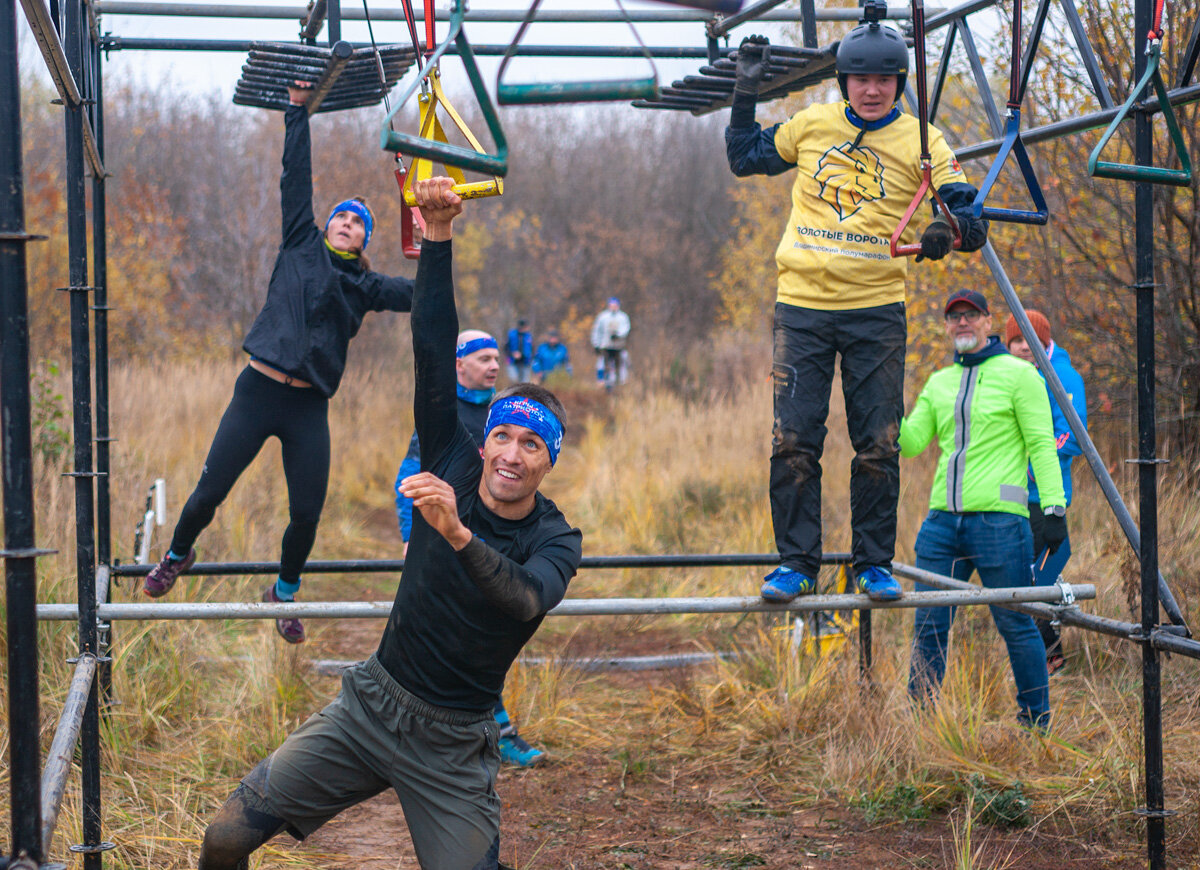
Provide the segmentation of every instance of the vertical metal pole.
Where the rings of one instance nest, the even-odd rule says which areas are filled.
[[[87,227],[83,132],[85,105],[65,106],[67,188],[66,192],[72,361],[72,387],[76,536],[77,598],[79,605],[79,652],[97,654],[92,434]],[[82,725],[81,756],[83,867],[87,870],[99,870],[101,863],[99,848],[101,829],[99,762],[100,751],[98,707],[94,682]],[[82,94],[87,94],[84,43],[86,28],[82,0],[67,0],[64,47],[70,70]]]
[[[0,450],[3,456],[3,504],[7,630],[7,670],[11,803],[12,858],[26,856],[39,863],[42,859],[41,828],[39,717],[35,563],[30,384],[25,245],[29,242],[24,223],[23,176],[15,0],[5,0],[0,6],[0,321]]]
[[[1135,227],[1137,342],[1138,440],[1141,605],[1143,676],[1143,710],[1148,864],[1151,870],[1166,870],[1160,666],[1158,650],[1147,642],[1158,621],[1158,556],[1154,330],[1155,302],[1153,185],[1140,181],[1135,187]],[[1152,115],[1141,110],[1135,114],[1134,146],[1137,165],[1153,166]],[[1151,0],[1136,0],[1134,34],[1146,34],[1151,28]],[[1139,50],[1135,58],[1135,80],[1140,80],[1146,69],[1147,57]]]
[[[92,191],[93,241],[94,322],[96,429],[96,496],[97,560],[100,565],[111,566],[111,507],[110,474],[109,377],[107,270],[106,180],[102,175],[93,178]],[[97,150],[103,164],[105,153],[102,82],[102,53],[93,45],[91,50],[92,92],[93,103],[91,110]],[[97,677],[106,708],[112,696],[112,672],[110,654],[112,639],[111,622],[98,626],[99,663]],[[97,590],[104,602],[110,599],[111,576],[106,570],[103,574],[105,588]]]
[[[872,678],[873,652],[872,623],[872,610],[859,610],[858,614],[860,655],[859,660],[859,671],[860,681],[866,685],[870,685]]]
[[[92,182],[93,257],[95,361],[96,371],[96,410],[97,530],[97,559],[102,564],[111,564],[111,506],[108,474],[110,469],[108,320],[107,279],[106,178],[97,175]],[[101,77],[101,51],[92,49],[92,105],[91,111],[98,152],[103,163],[105,155]]]
[[[341,40],[341,25],[340,0],[328,0],[326,20],[328,39],[328,43],[330,47],[334,46],[337,42]]]

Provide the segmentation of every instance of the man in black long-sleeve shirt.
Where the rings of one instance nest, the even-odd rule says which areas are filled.
[[[205,833],[200,870],[238,870],[253,850],[284,829],[301,840],[341,811],[390,787],[396,789],[421,866],[427,870],[488,870],[499,867],[499,800],[493,788],[499,765],[498,728],[492,713],[511,663],[550,609],[561,601],[581,559],[581,535],[537,489],[557,458],[563,434],[563,407],[550,392],[534,385],[521,385],[499,395],[491,408],[482,452],[458,420],[453,350],[458,330],[451,271],[452,219],[461,212],[461,202],[445,178],[418,182],[415,191],[427,222],[413,303],[412,324],[416,370],[415,419],[422,450],[422,470],[401,484],[417,511],[405,567],[388,624],[376,655],[346,672],[339,697],[294,732],[276,752],[247,775]]]

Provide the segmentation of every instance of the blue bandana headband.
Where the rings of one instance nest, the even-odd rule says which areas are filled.
[[[349,212],[359,216],[363,223],[365,231],[362,247],[364,251],[369,242],[373,231],[373,221],[370,212],[362,202],[353,199],[349,199],[335,205],[327,220],[324,230],[327,232],[330,223],[335,215],[341,212]]]
[[[456,348],[456,359],[462,359],[480,350],[489,349],[498,349],[498,344],[495,338],[489,336],[472,339],[458,344]]]
[[[563,427],[558,418],[542,404],[523,396],[509,396],[491,405],[485,429],[485,439],[497,425],[511,424],[530,429],[542,439],[549,451],[551,466],[555,463],[561,447],[563,438]]]

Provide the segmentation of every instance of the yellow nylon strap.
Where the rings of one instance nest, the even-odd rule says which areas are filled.
[[[420,96],[420,137],[441,142],[448,142],[443,126],[437,116],[437,105],[441,105],[458,130],[477,153],[485,153],[481,145],[447,98],[440,83],[440,72],[436,67],[428,74],[429,92]],[[467,182],[460,167],[442,166],[446,173],[455,183],[450,189],[464,199],[472,199],[503,194],[503,180],[496,176],[491,181]],[[433,161],[414,157],[410,169],[405,178],[403,193],[405,203],[411,207],[417,204],[412,188],[413,180],[423,180],[433,177]]]

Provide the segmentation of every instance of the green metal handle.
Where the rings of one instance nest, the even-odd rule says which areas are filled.
[[[455,0],[447,38],[427,60],[424,69],[433,69],[452,43],[457,45],[459,55],[496,148],[496,154],[479,153],[472,148],[425,139],[416,135],[396,132],[392,127],[392,119],[402,106],[416,93],[425,76],[419,74],[386,117],[381,133],[381,149],[436,161],[444,165],[501,177],[506,176],[508,150],[506,138],[495,107],[492,103],[484,86],[473,52],[462,28],[465,12],[464,0]]]
[[[1180,186],[1190,186],[1192,178],[1192,167],[1186,143],[1183,138],[1165,86],[1159,73],[1160,47],[1158,43],[1153,43],[1148,51],[1149,59],[1146,70],[1089,156],[1088,167],[1089,175],[1104,178]],[[1158,167],[1108,162],[1099,160],[1100,154],[1134,105],[1142,92],[1152,80],[1169,135],[1182,168],[1177,170]]]
[[[640,99],[656,99],[658,95],[658,85],[656,75],[645,78],[571,82],[513,84],[497,83],[496,93],[498,105],[521,105],[582,102],[621,101]]]

